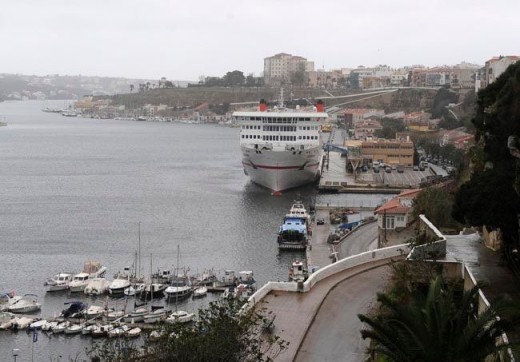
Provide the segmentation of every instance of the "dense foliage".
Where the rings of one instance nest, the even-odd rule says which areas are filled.
[[[381,121],[382,129],[374,131],[374,136],[379,138],[392,139],[396,139],[396,133],[404,131],[406,129],[402,121],[393,119],[386,119],[384,117]]]
[[[520,61],[509,67],[497,80],[486,88],[478,92],[476,117],[472,120],[476,130],[477,148],[481,147],[483,152],[477,151],[471,152],[479,162],[469,181],[461,187],[456,197],[453,216],[459,221],[478,226],[485,225],[502,228],[506,254],[513,248],[518,247],[518,226],[517,215],[520,211],[520,197],[515,191],[514,186],[518,178],[517,171],[517,160],[510,154],[507,141],[509,136],[520,136]]]
[[[164,324],[158,330],[160,336],[155,339],[147,339],[143,347],[139,348],[126,345],[121,346],[118,341],[107,340],[103,344],[95,346],[90,353],[93,360],[104,361],[157,361],[214,362],[270,361],[286,348],[287,343],[271,332],[274,327],[274,316],[253,309],[246,311],[241,309],[244,303],[240,300],[224,298],[216,302],[212,302],[207,309],[199,310],[197,322],[193,325],[177,324]]]
[[[361,331],[362,337],[372,339],[372,354],[381,357],[386,361],[405,362],[471,361],[471,362],[482,361],[488,356],[497,356],[498,351],[505,347],[495,345],[496,339],[503,331],[508,329],[510,325],[503,319],[497,319],[493,310],[489,309],[483,311],[477,318],[477,307],[478,289],[474,288],[467,292],[461,293],[459,289],[447,287],[441,278],[437,277],[432,280],[426,293],[416,288],[411,294],[411,298],[405,302],[396,299],[382,293],[378,294],[378,300],[381,304],[381,313],[374,317],[363,315],[358,315],[359,319],[370,327]]]
[[[429,187],[422,190],[422,192],[414,199],[413,204],[414,211],[416,215],[423,214],[435,225],[440,228],[455,228],[457,225],[456,221],[451,217],[451,211],[453,204],[453,196],[449,192],[442,188]]]
[[[431,111],[433,118],[438,118],[447,117],[449,112],[448,113],[448,108],[449,104],[453,104],[457,103],[458,99],[458,94],[454,91],[445,87],[441,87],[438,91],[434,98]]]

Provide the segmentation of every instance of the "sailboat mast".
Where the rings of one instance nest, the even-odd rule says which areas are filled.
[[[152,274],[153,276],[152,259],[152,253],[150,253],[150,284],[151,302],[152,306],[153,304],[153,281]]]
[[[179,258],[180,250],[180,246],[178,243],[177,250],[177,267],[176,278],[178,278],[179,270],[178,272],[179,264]],[[178,302],[179,286],[179,282],[177,279],[177,289],[175,305],[176,311],[177,313],[178,306]]]
[[[141,258],[141,247],[140,232],[140,228],[141,222],[139,222],[138,225],[138,252],[137,269],[137,273],[136,273],[140,278],[141,272],[140,260]]]

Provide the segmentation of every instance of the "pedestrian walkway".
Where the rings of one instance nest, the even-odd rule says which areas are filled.
[[[486,247],[478,234],[473,234],[469,235],[445,235],[447,242],[447,258],[452,258],[458,261],[467,264],[469,269],[477,281],[483,283],[481,288],[487,299],[491,302],[495,299],[501,296],[508,295],[514,299],[520,301],[520,291],[519,284],[512,273],[500,260],[500,252],[496,252]]]
[[[257,307],[265,307],[276,315],[276,320],[274,333],[289,343],[288,349],[279,355],[276,359],[277,362],[293,361],[308,330],[312,324],[315,317],[321,305],[331,290],[342,281],[352,278],[352,283],[357,283],[353,277],[372,269],[388,264],[391,259],[383,259],[351,268],[331,276],[319,282],[307,293],[300,293],[276,291],[270,292]],[[376,290],[370,290],[374,297],[376,296]],[[370,284],[367,285],[363,282],[364,287],[370,288]],[[340,335],[338,339],[342,339]]]
[[[363,361],[365,357],[363,353],[366,343],[359,335],[360,326],[357,321],[357,314],[366,313],[375,301],[377,292],[384,291],[390,272],[386,266],[390,260],[382,260],[364,265],[354,267],[331,276],[319,282],[307,293],[273,291],[266,296],[261,304],[276,315],[275,333],[289,343],[288,349],[277,357],[276,361],[295,361],[302,362],[324,360]],[[507,294],[520,301],[520,292],[512,273],[500,263],[500,254],[485,247],[477,234],[465,235],[447,236],[447,260],[465,262],[477,280],[485,283],[482,289],[488,300],[492,301],[500,295]]]

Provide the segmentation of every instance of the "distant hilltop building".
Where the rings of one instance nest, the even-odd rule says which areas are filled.
[[[295,56],[285,53],[280,53],[264,59],[264,81],[266,85],[277,86],[281,85],[283,83],[301,83],[297,85],[303,86],[307,84],[307,80],[306,73],[314,70],[314,62],[307,61],[307,59],[300,56]]]
[[[511,65],[515,63],[520,60],[520,56],[496,56],[485,62],[485,66],[479,69],[476,75],[475,84],[475,91],[485,88],[492,83]]]
[[[434,87],[449,86],[453,88],[465,88],[463,89],[473,88],[474,84],[474,76],[479,67],[480,66],[464,62],[454,66],[446,66],[427,68],[414,68],[411,72],[411,87]]]

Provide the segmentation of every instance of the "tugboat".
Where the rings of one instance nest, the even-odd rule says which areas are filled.
[[[289,269],[289,281],[300,282],[302,282],[306,280],[308,276],[308,271],[306,267],[305,268],[305,263],[300,259],[296,259],[292,264],[290,268]]]
[[[289,212],[285,216],[278,235],[279,250],[305,250],[308,244],[309,228],[309,223],[310,217],[301,201],[295,200]]]

